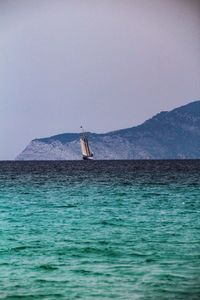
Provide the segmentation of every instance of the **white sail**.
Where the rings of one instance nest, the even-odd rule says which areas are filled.
[[[88,156],[87,152],[86,145],[83,139],[81,137],[80,141],[82,153],[83,156]]]
[[[84,131],[82,127],[81,125],[81,127],[83,131],[81,135],[80,141],[82,154],[83,155],[83,159],[93,159],[93,154],[90,149],[89,146],[87,136],[86,136]]]

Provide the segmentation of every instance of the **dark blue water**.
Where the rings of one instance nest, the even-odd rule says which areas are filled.
[[[0,162],[0,299],[191,299],[200,299],[200,161],[80,161],[68,162]]]

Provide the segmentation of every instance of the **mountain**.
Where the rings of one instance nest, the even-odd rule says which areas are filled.
[[[171,111],[163,111],[138,126],[130,128],[109,132],[104,134],[88,133],[91,148],[94,153],[95,159],[183,159],[192,158],[190,159],[200,158],[200,100],[186,105],[182,106]],[[76,160],[81,159],[80,142],[79,143],[80,133],[66,133],[50,137],[32,140],[22,153],[18,155],[17,160]]]

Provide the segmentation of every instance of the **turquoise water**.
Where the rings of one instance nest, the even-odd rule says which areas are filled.
[[[0,299],[191,299],[200,299],[200,161],[124,161],[102,162],[0,162]]]

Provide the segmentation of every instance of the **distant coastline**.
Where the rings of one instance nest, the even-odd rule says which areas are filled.
[[[105,160],[128,159],[200,159],[200,101],[196,101],[167,112],[167,111],[159,113],[139,126],[118,130],[102,134],[93,133],[89,133],[91,148],[95,154],[95,159]],[[80,137],[80,133],[64,133],[55,136],[36,139],[32,140],[27,146],[22,153],[17,156],[16,160],[81,160]]]

